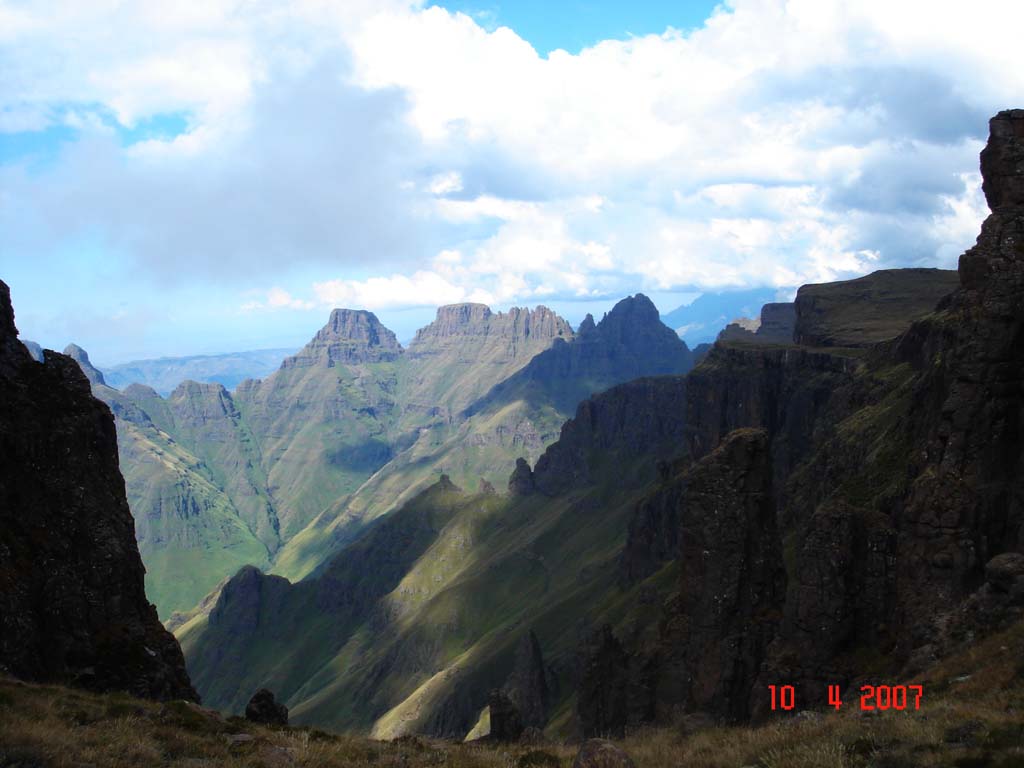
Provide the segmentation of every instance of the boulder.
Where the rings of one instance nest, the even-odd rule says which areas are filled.
[[[582,745],[573,762],[573,768],[635,768],[635,763],[623,750],[608,740],[595,738],[586,740]]]
[[[989,560],[985,567],[986,580],[994,590],[1000,592],[1024,595],[1024,554],[1013,552],[998,555]]]
[[[275,700],[274,693],[264,688],[257,691],[252,697],[246,707],[245,714],[246,719],[252,722],[271,725],[288,725],[288,708]]]

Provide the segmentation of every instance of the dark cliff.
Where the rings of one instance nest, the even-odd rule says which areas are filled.
[[[685,449],[635,508],[619,578],[627,585],[643,579],[676,555],[682,572],[678,595],[666,605],[657,641],[628,645],[629,722],[668,718],[681,709],[731,721],[768,715],[767,686],[793,684],[800,693],[799,709],[824,703],[827,683],[855,687],[872,678],[893,679],[920,670],[980,634],[1004,626],[1024,611],[1024,595],[1000,581],[1005,562],[1017,563],[1024,546],[1024,244],[1024,110],[996,115],[981,163],[991,211],[975,246],[961,257],[954,285],[941,270],[891,270],[846,283],[802,288],[796,302],[796,345],[718,344],[686,379]]]
[[[191,686],[177,641],[162,627],[144,592],[144,574],[118,463],[114,420],[108,408],[90,394],[90,383],[75,360],[48,350],[40,365],[17,340],[8,286],[0,281],[0,664],[16,676],[34,680],[64,682],[99,690],[119,689],[152,699],[198,698]]]

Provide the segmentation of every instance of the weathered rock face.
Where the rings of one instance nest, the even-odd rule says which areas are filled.
[[[994,211],[1005,206],[1024,206],[1024,109],[1000,111],[990,122],[990,140],[981,154],[981,169],[983,177],[983,190],[990,208]]]
[[[245,710],[245,718],[252,722],[264,724],[284,726],[288,725],[288,708],[275,700],[274,693],[263,687],[250,698]]]
[[[934,311],[939,302],[958,287],[957,274],[951,270],[925,269],[879,270],[858,279],[829,283],[806,285],[799,289],[795,302],[795,339],[798,344],[813,347],[865,347],[894,338],[907,330],[912,322]]]
[[[363,310],[334,309],[327,323],[302,350],[282,363],[282,368],[299,368],[319,365],[329,367],[341,364],[345,365],[396,360],[403,351],[393,332],[382,325],[374,313]]]
[[[0,282],[0,663],[18,676],[34,680],[72,683],[99,690],[123,689],[141,697],[198,699],[191,686],[177,642],[159,623],[155,608],[146,600],[141,563],[118,463],[114,420],[108,408],[90,395],[90,383],[73,359],[48,351],[41,366],[17,340],[8,286]]]
[[[667,636],[671,651],[680,661],[681,680],[672,682],[683,692],[685,707],[729,720],[743,720],[749,715],[748,702],[769,642],[774,637],[785,590],[785,577],[779,533],[776,525],[767,432],[749,429],[732,432],[715,451],[698,462],[681,477],[681,575],[679,599],[675,607],[679,619]]]

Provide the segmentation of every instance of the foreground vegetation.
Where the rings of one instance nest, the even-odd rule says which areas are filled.
[[[30,684],[0,677],[0,767],[59,768],[66,766],[169,766],[175,768],[261,768],[359,766],[450,766],[454,768],[536,766],[570,766],[578,748],[569,744],[462,744],[410,736],[391,742],[331,734],[316,729],[263,727],[182,702],[162,704],[135,699],[123,694],[100,695],[61,687]],[[841,713],[807,712],[757,728],[713,728],[688,734],[685,726],[635,731],[620,744],[640,768],[675,765],[687,768],[814,768],[946,766],[961,768],[1024,768],[1024,622],[938,664],[915,679],[926,689],[920,712],[862,713],[847,705]]]

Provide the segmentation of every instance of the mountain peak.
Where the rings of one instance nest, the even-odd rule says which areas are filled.
[[[516,345],[529,338],[551,340],[559,337],[567,339],[573,336],[571,325],[550,309],[541,305],[534,309],[514,307],[505,312],[494,313],[487,305],[475,303],[462,303],[438,307],[436,319],[430,324],[418,331],[409,349],[415,354],[429,353],[453,344],[453,339],[459,339],[459,345],[467,338],[490,339],[493,343],[506,342]]]
[[[661,322],[659,312],[651,300],[641,293],[620,300],[608,313],[607,312],[595,328],[607,339],[617,339],[621,341],[635,341],[641,337],[645,338],[652,336],[668,338],[666,332],[676,339],[676,334]]]
[[[990,138],[980,157],[983,180],[983,190],[990,208],[994,211],[1000,207],[1024,205],[1024,109],[1003,110],[990,119]]]
[[[320,365],[332,367],[338,364],[352,364],[389,361],[397,359],[402,352],[402,348],[393,332],[384,326],[372,311],[335,308],[331,313],[327,323],[301,351],[283,362],[282,369]]]
[[[90,360],[87,352],[77,344],[71,343],[65,347],[63,354],[75,360],[91,384],[96,385],[105,385],[105,380],[103,374],[98,369],[94,367]]]

